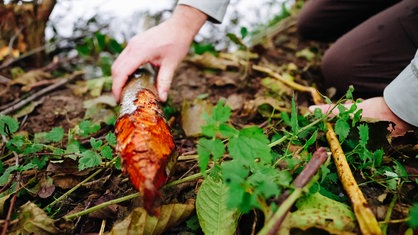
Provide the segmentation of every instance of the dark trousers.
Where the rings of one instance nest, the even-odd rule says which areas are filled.
[[[302,38],[326,41],[335,41],[325,53],[322,62],[321,66],[324,87],[336,87],[338,95],[344,94],[350,85],[354,85],[356,97],[366,98],[376,96],[382,96],[384,88],[409,64],[418,48],[418,0],[308,0],[299,15],[297,24],[299,33]]]

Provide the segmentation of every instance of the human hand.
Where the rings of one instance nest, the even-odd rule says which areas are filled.
[[[408,131],[413,129],[413,127],[396,116],[390,109],[387,105],[383,97],[375,97],[373,98],[367,99],[361,102],[362,103],[357,103],[357,109],[362,109],[362,117],[367,118],[371,118],[380,120],[393,122],[396,126],[390,125],[388,128],[392,136],[399,136],[403,135]],[[312,113],[316,108],[320,108],[323,113],[327,113],[334,105],[325,104],[323,105],[314,105],[309,107],[309,109]],[[338,114],[338,109],[334,109],[332,114]],[[351,104],[343,104],[348,108],[350,108]]]
[[[149,63],[160,68],[157,78],[157,90],[160,101],[164,102],[167,100],[167,96],[175,70],[179,64],[186,55],[189,49],[192,40],[206,20],[207,16],[203,12],[191,7],[183,5],[178,5],[175,10],[171,18],[157,26],[154,27],[141,34],[137,35],[130,40],[127,46],[118,57],[112,66],[112,74],[113,80],[112,91],[117,103],[120,99],[121,91],[127,80],[129,75],[133,73],[137,68],[144,64]]]

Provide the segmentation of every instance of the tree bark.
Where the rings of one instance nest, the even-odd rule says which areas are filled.
[[[36,0],[30,3],[18,1],[18,3],[0,4],[0,50],[3,49],[8,48],[8,50],[3,50],[3,57],[22,54],[43,46],[45,43],[45,30],[48,19],[56,3],[56,0],[42,0],[39,4]],[[43,50],[36,53],[26,60],[28,66],[38,67],[44,64],[46,56],[45,51]],[[2,56],[0,53],[0,60]]]

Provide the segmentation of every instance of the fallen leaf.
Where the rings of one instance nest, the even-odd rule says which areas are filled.
[[[317,192],[300,199],[296,204],[297,210],[288,214],[281,227],[279,233],[285,235],[290,234],[290,230],[296,228],[304,231],[313,228],[325,230],[331,234],[342,234],[340,233],[348,234],[352,233],[355,234],[357,228],[354,214],[348,205],[336,201],[322,195],[318,192]]]
[[[55,186],[53,183],[53,179],[50,177],[45,175],[45,176],[41,178],[40,182],[39,182],[41,187],[40,188],[38,192],[38,196],[41,198],[47,198],[51,196],[54,192],[55,190]]]
[[[201,126],[205,125],[206,121],[202,118],[203,113],[211,113],[212,105],[206,100],[196,99],[192,102],[183,102],[181,113],[182,127],[187,137],[193,136],[197,136],[201,134]]]
[[[222,180],[216,180],[211,176],[206,177],[198,191],[196,202],[196,210],[201,228],[204,234],[224,234],[222,235],[234,234],[238,223],[239,213],[237,209],[232,209],[227,207],[227,202],[229,195],[228,186],[223,183]]]
[[[51,79],[52,77],[52,75],[42,70],[33,70],[23,74],[12,80],[10,84],[13,85],[17,84],[26,86],[34,84],[38,81],[42,80]]]
[[[134,235],[139,234],[156,235],[161,234],[165,231],[181,223],[189,217],[194,210],[194,204],[170,204],[168,205],[164,205],[159,208],[160,212],[158,217],[148,215],[147,211],[143,208],[137,208],[132,211],[124,220],[120,222],[115,224],[112,229],[107,235]]]
[[[58,234],[62,234],[62,231],[55,227],[55,221],[47,216],[46,213],[35,204],[31,202],[28,202],[20,207],[18,215],[19,215],[17,224],[12,228],[9,234],[32,234],[41,235]]]

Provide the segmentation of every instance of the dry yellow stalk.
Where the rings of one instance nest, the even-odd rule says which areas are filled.
[[[331,149],[333,158],[336,165],[338,174],[341,182],[351,201],[353,209],[360,227],[360,229],[363,235],[375,235],[382,234],[381,230],[377,221],[361,191],[355,180],[351,170],[349,166],[345,155],[341,147],[338,139],[330,123],[326,123],[328,130],[326,134],[327,139]]]

